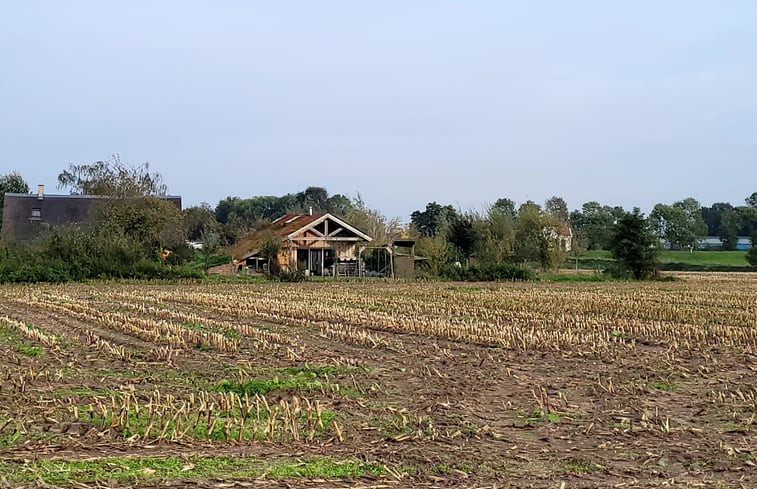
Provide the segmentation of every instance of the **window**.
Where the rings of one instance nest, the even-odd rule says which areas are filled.
[[[32,208],[31,215],[31,220],[32,220],[36,221],[41,220],[41,208]]]

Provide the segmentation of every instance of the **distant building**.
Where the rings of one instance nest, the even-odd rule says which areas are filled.
[[[44,185],[39,185],[37,194],[5,193],[3,208],[2,237],[6,242],[19,241],[30,239],[36,236],[41,230],[53,227],[79,223],[85,223],[92,218],[94,208],[98,204],[111,198],[106,196],[86,195],[49,195],[44,193]],[[182,205],[180,196],[164,196],[163,198],[172,202],[180,209]]]
[[[697,247],[702,250],[713,249],[720,249],[723,245],[722,240],[717,236],[707,236],[697,241]],[[750,237],[742,236],[737,238],[736,249],[745,251],[752,247],[752,242]]]
[[[562,223],[557,227],[545,227],[543,231],[548,238],[559,241],[560,247],[562,251],[569,252],[572,250],[573,244],[573,232],[571,226]]]

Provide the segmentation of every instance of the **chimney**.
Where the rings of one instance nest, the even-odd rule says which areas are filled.
[[[44,186],[43,184],[39,184],[38,187],[38,200],[43,200],[44,196]]]
[[[311,205],[309,208],[309,215],[312,216],[313,214],[313,209]]]

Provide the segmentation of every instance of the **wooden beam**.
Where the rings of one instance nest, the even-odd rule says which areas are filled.
[[[334,236],[340,233],[344,229],[341,227],[328,234],[327,236],[330,237]]]

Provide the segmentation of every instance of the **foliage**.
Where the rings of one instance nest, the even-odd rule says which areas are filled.
[[[441,267],[445,265],[449,261],[452,256],[452,252],[451,245],[441,236],[432,237],[428,236],[421,236],[416,242],[415,253],[424,259],[421,266],[425,268],[430,274],[435,276],[439,274]]]
[[[182,213],[184,221],[184,226],[186,230],[186,238],[191,241],[201,241],[203,236],[209,233],[214,234],[219,234],[220,230],[220,226],[216,219],[214,210],[207,203],[203,203],[199,206],[195,206],[184,209]]]
[[[508,198],[500,198],[490,207],[490,213],[495,213],[507,216],[514,220],[517,214],[516,207],[516,203],[512,200]]]
[[[99,161],[89,164],[69,164],[69,168],[58,175],[58,189],[70,189],[72,193],[84,195],[101,195],[115,197],[133,197],[151,195],[166,195],[167,187],[162,180],[162,176],[158,173],[150,173],[148,162],[138,166],[122,163],[118,154],[113,154],[109,161]]]
[[[531,202],[526,202],[520,207],[515,227],[515,235],[514,258],[520,262],[537,262],[543,270],[555,268],[563,261],[564,253],[560,242],[561,224],[552,216],[543,213],[539,206]]]
[[[753,192],[750,196],[745,199],[746,204],[751,207],[757,207],[757,192]]]
[[[738,234],[739,229],[741,226],[741,220],[739,215],[735,209],[732,208],[724,210],[720,217],[719,235],[722,243],[722,249],[728,251],[737,250]]]
[[[443,206],[435,202],[427,203],[425,211],[414,211],[411,215],[411,223],[419,233],[423,236],[433,237],[438,236],[446,237],[449,229],[450,224],[457,215],[456,209],[449,205]]]
[[[634,209],[634,211],[623,216],[617,223],[611,245],[611,253],[617,262],[618,268],[616,272],[621,275],[631,274],[636,280],[649,278],[655,275],[658,267],[658,261],[659,249],[657,240],[650,229],[647,221],[638,209]]]
[[[569,222],[569,214],[567,204],[563,198],[557,196],[553,196],[546,200],[544,209],[546,213],[552,216],[560,222],[565,223]]]
[[[509,210],[508,206],[499,206],[495,203],[489,210],[486,219],[480,218],[476,221],[477,226],[482,229],[478,233],[483,237],[477,247],[476,254],[477,260],[481,263],[503,263],[512,257],[515,237],[514,222],[515,218],[515,214]],[[500,199],[496,202],[500,202],[506,200],[512,203],[509,199]]]
[[[602,206],[599,202],[591,201],[583,204],[581,211],[573,211],[570,216],[570,222],[575,234],[585,237],[585,246],[587,250],[609,249],[614,225],[616,221],[624,212],[622,208],[618,207],[612,208],[608,206]]]
[[[3,208],[4,197],[6,193],[29,193],[29,187],[27,183],[19,173],[14,171],[7,174],[0,176],[0,229],[2,228]]]
[[[477,246],[482,241],[482,236],[479,230],[474,224],[475,216],[469,214],[465,215],[455,215],[452,219],[449,227],[448,236],[449,242],[456,248],[462,259],[467,260],[474,254]]]
[[[696,246],[697,240],[706,234],[707,227],[703,219],[700,205],[694,198],[687,198],[672,205],[656,204],[650,216],[650,221],[659,239],[665,240],[672,249],[683,249]]]
[[[747,254],[747,260],[750,265],[754,267],[757,267],[757,246],[753,245]]]
[[[278,255],[282,246],[280,240],[276,239],[276,237],[271,235],[261,244],[260,251],[260,256],[268,260],[269,268],[269,273],[276,273],[280,268],[278,259]]]
[[[228,197],[220,201],[215,208],[215,216],[218,223],[222,226],[224,238],[227,244],[231,244],[242,237],[252,229],[257,229],[266,223],[288,213],[306,213],[312,208],[314,212],[326,212],[343,217],[353,210],[354,204],[348,197],[338,194],[330,196],[325,188],[311,186],[300,192],[281,196],[257,196],[249,198]]]
[[[345,220],[359,230],[373,238],[372,245],[380,246],[392,243],[396,239],[400,236],[401,225],[398,219],[389,220],[378,210],[369,208],[359,193],[356,198],[351,201],[344,215]]]
[[[152,254],[158,255],[164,248],[171,248],[184,243],[185,237],[183,216],[179,210],[172,202],[153,196],[137,198],[111,199],[99,204],[95,212],[95,217],[91,228],[104,230],[108,233],[122,233],[126,238],[143,245],[146,257]]]
[[[456,281],[521,281],[532,280],[535,278],[532,272],[512,264],[491,264],[489,265],[473,265],[468,267],[464,267],[453,265],[446,265],[440,269],[439,276],[446,279]]]

